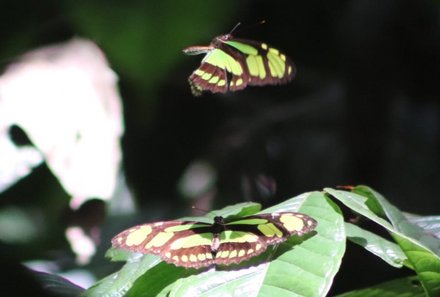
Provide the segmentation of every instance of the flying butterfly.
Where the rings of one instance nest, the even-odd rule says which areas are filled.
[[[260,214],[227,220],[220,216],[215,217],[213,224],[194,221],[167,221],[144,224],[132,227],[115,236],[112,240],[112,247],[147,254],[157,254],[165,261],[174,265],[189,268],[200,268],[215,265],[228,265],[249,259],[262,253],[271,245],[277,244],[287,240],[291,235],[301,236],[314,230],[318,223],[312,218],[302,213],[290,212],[282,212],[270,214]]]
[[[206,54],[201,63],[200,67],[195,70],[189,77],[189,82],[194,96],[200,96],[203,91],[210,91],[213,93],[224,93],[230,91],[235,91],[244,89],[248,85],[269,85],[284,84],[290,82],[294,77],[296,73],[296,68],[291,59],[277,49],[263,42],[234,38],[230,32],[229,34],[216,36],[208,46],[192,46],[182,49],[184,53],[190,55]],[[231,32],[239,25],[238,24]]]

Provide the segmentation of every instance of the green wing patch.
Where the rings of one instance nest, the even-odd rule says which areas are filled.
[[[228,91],[235,91],[243,89],[248,85],[269,85],[284,84],[290,82],[294,77],[296,73],[296,68],[292,61],[284,54],[278,50],[264,43],[248,40],[234,38],[231,34],[228,34],[215,37],[209,46],[191,46],[183,50],[185,54],[193,55],[205,53],[206,55],[202,61],[200,67],[190,75],[189,80],[192,92],[196,96],[201,95],[203,91],[210,91],[214,93],[224,93]]]
[[[112,240],[113,247],[141,253],[149,253],[159,255],[164,261],[188,268],[199,268],[214,265],[228,265],[246,260],[258,255],[265,251],[269,245],[281,243],[293,235],[301,236],[312,231],[316,228],[317,222],[312,218],[304,214],[291,212],[280,212],[282,213],[252,215],[227,222],[221,217],[215,217],[213,224],[189,221],[169,221],[138,225],[128,229],[115,236]]]

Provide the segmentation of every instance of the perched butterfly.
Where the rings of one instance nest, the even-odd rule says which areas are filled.
[[[243,89],[248,85],[267,85],[284,84],[290,81],[294,78],[296,71],[295,64],[284,54],[265,43],[254,41],[234,38],[231,34],[226,34],[215,37],[209,46],[191,46],[184,49],[184,53],[190,55],[206,54],[199,68],[194,71],[189,77],[189,81],[193,95],[198,96],[206,90],[216,93],[224,93],[228,91],[235,91]]]
[[[212,265],[227,265],[249,259],[260,254],[266,250],[269,245],[281,243],[293,235],[301,236],[314,230],[318,223],[314,219],[304,214],[292,212],[283,212],[271,214],[258,214],[231,220],[226,220],[221,216],[214,217],[214,224],[192,221],[166,221],[139,225],[128,229],[115,236],[112,240],[113,247],[136,252],[157,254],[166,262],[175,264],[177,266],[200,268]]]

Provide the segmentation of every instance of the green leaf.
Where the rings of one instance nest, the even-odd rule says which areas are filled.
[[[237,217],[241,217],[251,215],[256,213],[261,210],[261,205],[257,203],[251,202],[243,202],[245,203],[240,203],[230,206],[228,206],[220,210],[213,211],[208,214],[209,217],[213,218],[216,216],[221,216],[228,219],[230,218]]]
[[[336,205],[319,192],[315,192],[299,196],[269,209],[261,211],[264,213],[278,211],[298,211],[308,214],[318,221],[317,232],[299,245],[291,246],[299,241],[295,238],[243,264],[213,269],[178,280],[173,286],[166,287],[160,295],[175,296],[309,296],[324,296],[328,291],[333,281],[334,276],[338,270],[345,250],[345,235],[343,221],[340,211]],[[158,280],[142,277],[131,290],[129,296],[153,296],[149,291],[151,284]],[[261,262],[269,258],[274,259],[269,262]]]
[[[366,202],[365,203],[371,211],[375,213],[378,217],[385,218],[386,216],[385,211],[381,205],[377,200],[375,197],[376,193],[377,195],[378,193],[372,191],[369,187],[360,185],[361,186],[356,186],[351,190],[355,193],[359,194],[359,195],[367,198]]]
[[[170,288],[174,286],[176,281],[180,279],[197,273],[197,269],[186,269],[182,267],[178,267],[164,262],[161,262],[160,264],[150,269],[144,274],[136,280],[132,287],[128,292],[126,296],[128,297],[133,296],[170,296],[169,294]]]
[[[437,238],[438,240],[440,237],[440,216],[421,216],[413,214],[405,213],[404,212],[405,218],[413,224],[423,229],[425,233],[429,234]]]
[[[440,255],[440,240],[427,233],[421,228],[414,224],[410,222],[400,210],[393,205],[388,202],[383,196],[372,189],[366,186],[356,186],[354,191],[362,189],[363,193],[368,193],[369,199],[370,200],[374,199],[376,204],[379,204],[384,211],[387,217],[395,229],[397,231],[407,236],[415,239],[426,247],[430,248],[432,251],[438,255]]]
[[[110,259],[110,260],[115,262],[126,261],[133,256],[133,253],[129,251],[124,250],[111,247],[112,248],[109,248],[105,254],[105,257]]]
[[[233,219],[231,218],[246,216],[254,214],[261,210],[261,206],[259,203],[249,202],[244,202],[233,205],[225,207],[222,209],[209,212],[206,216],[202,217],[190,216],[192,217],[185,217],[178,219],[184,221],[196,221],[208,223],[213,223],[214,216],[221,216],[227,219]]]
[[[359,290],[356,290],[349,292],[336,296],[337,297],[422,297],[426,296],[422,287],[419,282],[417,278],[413,276],[394,280],[387,282],[371,287]]]
[[[355,193],[331,189],[328,188],[324,190],[340,201],[348,207],[381,225],[388,230],[404,252],[408,259],[409,266],[413,267],[417,274],[428,296],[440,296],[440,257],[427,247],[427,244],[431,245],[435,238],[428,239],[423,235],[423,231],[405,220],[404,216],[396,207],[392,205],[381,196],[371,190],[374,198],[379,202],[387,216],[393,224],[393,225],[381,218],[371,211],[365,203],[366,198]]]
[[[431,251],[426,248],[421,247],[418,242],[411,241],[404,237],[394,233],[393,237],[400,246],[407,256],[409,261],[414,268],[417,273],[422,284],[425,289],[428,296],[440,296],[440,258],[435,254]]]
[[[401,247],[407,256],[409,261],[416,271],[422,284],[430,296],[435,296],[440,295],[440,240],[427,233],[421,228],[409,221],[401,211],[387,201],[383,196],[366,186],[362,186],[365,192],[369,191],[374,199],[381,205],[393,226],[399,233],[392,233],[392,236]],[[417,241],[407,240],[407,237],[401,236],[400,233],[409,237]],[[418,245],[422,245],[422,248]]]
[[[293,237],[277,247],[268,249],[265,253],[246,262],[226,267],[221,266],[205,270],[186,269],[162,262],[155,256],[145,255],[138,260],[132,259],[117,273],[113,274],[102,280],[83,295],[88,296],[239,296],[245,294],[252,296],[323,296],[327,293],[340,266],[341,260],[345,250],[345,235],[343,218],[338,207],[320,191],[301,195],[262,212],[287,211],[297,211],[305,213],[317,220],[318,224],[316,231],[303,237]],[[232,206],[212,213],[216,215],[252,214],[255,210],[254,206],[247,210],[248,205]]]
[[[124,296],[136,280],[148,270],[160,263],[160,258],[153,255],[143,255],[132,253],[133,257],[129,258],[131,262],[127,262],[119,271],[108,276],[98,282],[93,286],[84,292],[81,296],[93,297],[98,296],[107,297]],[[138,256],[136,260],[134,254]]]
[[[345,223],[345,227],[348,239],[353,242],[363,247],[367,250],[379,257],[390,265],[398,268],[402,267],[404,262],[407,258],[400,247],[395,243],[385,239],[384,238],[350,223]]]

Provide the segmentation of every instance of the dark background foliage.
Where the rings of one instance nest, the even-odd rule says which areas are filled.
[[[92,39],[102,48],[120,79],[120,88],[123,100],[126,131],[123,139],[124,171],[129,185],[145,219],[161,216],[182,216],[190,206],[177,190],[177,184],[187,166],[198,159],[210,162],[217,171],[218,177],[214,205],[220,207],[231,203],[251,200],[270,205],[303,192],[337,185],[368,184],[380,192],[401,209],[418,214],[439,214],[436,185],[439,181],[440,115],[438,83],[440,78],[440,43],[439,2],[426,0],[278,1],[88,1],[66,0],[62,1],[1,1],[0,56],[3,68],[17,56],[33,48],[79,36]],[[243,91],[224,95],[207,94],[200,98],[192,97],[186,78],[199,64],[202,57],[186,57],[180,50],[189,45],[209,43],[214,36],[229,32],[238,21],[243,24],[234,34],[239,37],[265,41],[288,53],[298,67],[297,79],[289,85],[277,87],[249,88]],[[0,206],[41,207],[46,220],[53,222],[61,220],[62,209],[68,205],[68,198],[46,168],[42,166],[36,172],[1,195]],[[402,272],[389,268],[373,259],[362,250],[349,245],[350,250],[334,288],[340,291],[373,284]],[[58,257],[49,251],[67,249],[60,225],[54,225],[43,233],[40,241],[18,247],[18,260]],[[268,184],[269,194],[260,189]],[[264,19],[267,24],[253,26]]]

